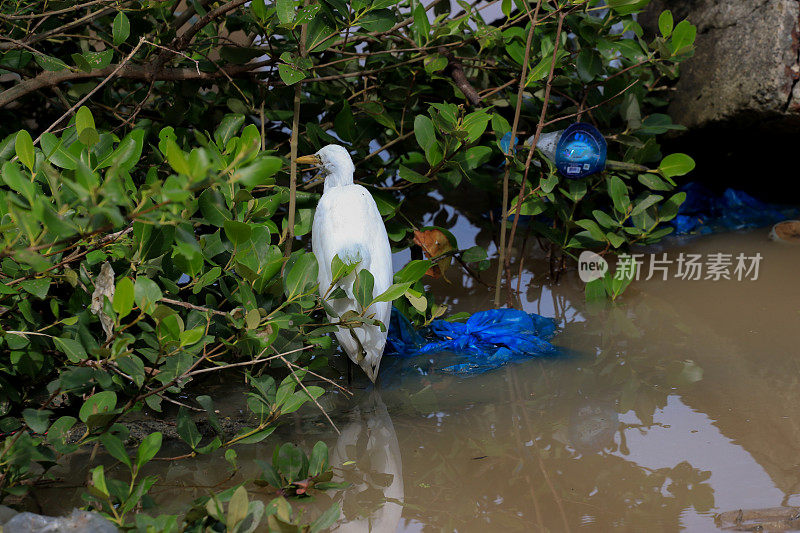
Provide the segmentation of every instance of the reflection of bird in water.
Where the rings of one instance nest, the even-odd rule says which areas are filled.
[[[361,312],[354,294],[354,282],[358,271],[366,269],[374,276],[373,296],[378,296],[392,284],[393,275],[390,246],[384,224],[375,202],[368,190],[353,183],[354,166],[347,150],[339,145],[327,145],[313,155],[298,157],[297,163],[320,165],[325,176],[324,192],[318,204],[314,218],[312,234],[312,247],[319,264],[319,292],[324,297],[328,294],[333,276],[331,265],[335,256],[348,265],[358,263],[355,272],[337,282],[347,295],[340,298],[328,300],[332,308],[341,316],[349,310]],[[360,366],[372,381],[376,379],[387,335],[379,326],[365,324],[352,330],[341,327],[335,334],[351,360]],[[391,307],[390,302],[379,302],[370,306],[364,316],[370,316],[388,326]]]
[[[352,412],[350,422],[343,429],[331,453],[331,464],[337,466],[349,461],[355,462],[352,466],[344,466],[346,480],[353,484],[342,493],[343,516],[335,531],[342,532],[394,532],[398,527],[401,519],[404,491],[401,454],[394,426],[379,393],[373,389]]]

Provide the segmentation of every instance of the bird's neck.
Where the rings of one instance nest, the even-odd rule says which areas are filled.
[[[328,192],[332,188],[350,185],[353,185],[353,174],[352,170],[342,169],[338,169],[331,172],[325,177],[324,188],[324,192]]]

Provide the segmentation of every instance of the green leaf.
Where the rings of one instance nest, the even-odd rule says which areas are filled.
[[[84,72],[91,72],[92,68],[91,66],[81,54],[73,53],[71,57],[79,69]]]
[[[240,183],[249,189],[262,185],[272,185],[275,180],[271,177],[281,169],[283,162],[280,158],[272,156],[264,156],[241,168],[236,171],[231,178],[231,181]]]
[[[126,41],[130,34],[130,23],[128,18],[123,11],[118,12],[113,21],[112,28],[112,35],[113,43],[117,46]]]
[[[400,178],[413,183],[424,183],[429,182],[431,178],[418,173],[400,164],[398,173]]]
[[[418,37],[417,44],[421,46],[425,44],[429,41],[430,29],[430,24],[425,7],[422,3],[418,3],[413,13],[414,29]]]
[[[176,422],[176,431],[181,439],[188,444],[194,450],[200,442],[202,437],[195,423],[191,418],[188,411],[189,410],[182,406],[179,409]]]
[[[198,200],[198,204],[203,217],[212,225],[218,227],[222,227],[225,221],[231,218],[230,212],[228,210],[223,197],[219,192],[207,188],[200,196]]]
[[[30,429],[35,433],[44,434],[47,430],[49,426],[49,416],[53,412],[49,410],[40,410],[28,408],[22,411],[23,418]]]
[[[662,221],[667,221],[671,220],[677,216],[680,205],[686,200],[686,192],[679,192],[671,197],[663,204],[659,210],[659,219]]]
[[[606,4],[616,12],[621,15],[625,15],[640,11],[651,1],[649,0],[607,0]]]
[[[176,173],[189,176],[191,171],[189,164],[184,153],[173,140],[168,139],[166,143],[166,157],[169,164]]]
[[[130,278],[124,277],[117,282],[113,298],[112,307],[118,317],[119,321],[129,314],[133,307],[134,299],[134,283]]]
[[[226,235],[230,241],[239,246],[249,241],[252,231],[251,226],[245,223],[233,220],[225,220],[223,223],[223,227]]]
[[[483,134],[487,127],[491,117],[486,111],[481,110],[471,113],[464,117],[462,124],[462,128],[467,131],[466,143],[470,144],[478,140]]]
[[[134,285],[134,300],[138,307],[145,313],[150,314],[154,311],[157,304],[163,296],[161,289],[155,282],[150,279],[143,276],[138,276]]]
[[[638,175],[638,181],[652,190],[663,191],[667,191],[672,190],[673,187],[657,176],[658,175],[648,173]]]
[[[585,229],[590,233],[592,238],[600,242],[605,242],[605,234],[595,222],[589,219],[584,219],[576,221],[577,225]]]
[[[315,443],[309,458],[309,463],[308,474],[311,478],[317,476],[325,471],[328,467],[328,447],[324,442],[320,441]]]
[[[278,471],[290,482],[299,480],[305,457],[305,454],[296,445],[286,442],[278,449],[277,458],[273,466],[277,466]]]
[[[116,406],[117,397],[115,392],[111,391],[102,391],[93,395],[86,400],[81,407],[79,413],[80,420],[86,423],[92,415],[108,413],[114,410]]]
[[[245,121],[244,115],[238,114],[229,114],[224,116],[218,127],[214,133],[214,138],[217,145],[221,150],[224,150],[229,140],[234,137],[237,132],[241,129]]]
[[[476,262],[481,261],[487,259],[487,253],[486,249],[480,246],[473,246],[463,252],[461,257],[464,262]]]
[[[367,269],[363,268],[357,272],[356,278],[354,284],[354,296],[363,309],[367,308],[373,299],[374,279],[373,275]]]
[[[285,84],[290,86],[306,78],[307,76],[304,70],[298,69],[291,65],[282,63],[278,65],[279,75],[281,79]]]
[[[143,439],[138,448],[136,458],[136,467],[139,469],[153,458],[157,454],[160,449],[162,441],[162,435],[160,432],[156,432],[149,435]]]
[[[50,278],[37,278],[37,279],[22,281],[20,284],[25,291],[33,295],[39,299],[43,299],[47,296],[51,282]]]
[[[670,154],[663,159],[658,169],[663,176],[667,178],[670,178],[684,175],[692,171],[695,167],[695,162],[690,156],[680,153]]]
[[[341,260],[337,253],[332,260],[331,265],[331,272],[332,274],[331,283],[334,284],[352,273],[356,268],[360,262],[354,262],[346,263]]]
[[[82,344],[74,339],[54,337],[53,340],[57,349],[66,355],[71,362],[76,363],[83,361],[87,358],[87,354]]]
[[[63,141],[53,134],[48,132],[42,135],[40,146],[47,160],[59,167],[64,169],[75,170],[78,166],[79,157],[71,152],[64,146]]]
[[[34,204],[35,190],[34,185],[30,178],[22,174],[15,162],[9,161],[3,164],[2,175],[3,181],[14,191],[20,194],[27,199],[30,204]]]
[[[312,385],[308,385],[305,390],[300,390],[288,397],[281,408],[281,414],[287,414],[292,413],[298,410],[305,403],[318,398],[325,392],[325,389]]]
[[[32,172],[34,167],[35,161],[34,146],[30,134],[25,130],[21,130],[16,134],[15,147],[16,154],[20,161]]]
[[[412,305],[419,313],[424,315],[427,309],[428,301],[426,297],[422,294],[416,291],[410,290],[406,292],[405,296],[409,301]]]
[[[413,284],[420,280],[431,267],[433,263],[429,260],[412,260],[399,271],[394,274],[394,283],[404,283],[409,282]]]
[[[122,441],[116,436],[110,433],[104,433],[100,438],[100,440],[107,452],[113,457],[130,468],[132,465],[131,461]]]
[[[631,217],[637,215],[643,212],[648,208],[659,202],[659,201],[664,200],[662,196],[654,194],[650,194],[637,203],[631,213]]]
[[[670,10],[664,10],[660,15],[658,21],[658,26],[661,33],[665,38],[669,38],[672,33],[674,25],[674,21],[673,16]]]
[[[588,83],[592,81],[602,73],[603,66],[602,61],[598,53],[592,49],[587,48],[582,50],[578,55],[576,62],[577,73],[583,82]]]
[[[95,122],[90,110],[85,106],[81,106],[76,113],[75,119],[75,123],[78,134],[78,138],[85,146],[92,146],[99,142],[99,135],[95,128]]]
[[[109,493],[106,482],[104,472],[104,465],[99,465],[92,470],[92,485],[88,488],[95,490],[101,498],[109,498]]]
[[[405,282],[391,285],[389,288],[374,299],[374,302],[390,302],[395,300],[403,295],[413,284],[413,282]]]
[[[628,194],[628,189],[624,182],[617,176],[613,176],[607,179],[608,189],[609,194],[613,201],[615,209],[620,213],[627,214],[628,208],[630,204],[630,200]]]
[[[369,32],[384,32],[392,28],[396,21],[394,14],[388,9],[373,9],[359,19],[359,23],[363,28]]]
[[[97,169],[105,168],[110,166],[122,168],[129,171],[138,163],[141,157],[144,144],[145,130],[141,129],[135,129],[123,139],[115,149],[98,163]],[[77,168],[77,160],[74,164],[73,168]],[[61,167],[65,169],[70,167]]]
[[[295,0],[276,0],[275,6],[277,15],[280,23],[285,24],[289,24],[294,20],[296,3]]]
[[[69,67],[65,62],[60,59],[40,53],[34,54],[34,58],[37,64],[42,68],[47,71],[58,71],[68,69]]]
[[[252,0],[250,4],[251,9],[253,13],[260,21],[264,22],[267,18],[268,14],[265,2],[265,0]]]
[[[180,347],[190,346],[200,341],[204,337],[205,333],[205,328],[202,326],[195,328],[181,332],[180,337]]]
[[[240,444],[254,444],[262,441],[272,434],[275,430],[277,426],[271,426],[265,429],[255,432],[250,428],[245,427],[237,433],[236,437],[237,439],[241,436],[251,433],[251,434],[236,441]]]
[[[99,52],[86,52],[81,55],[82,61],[88,68],[88,73],[95,69],[103,69],[109,66],[113,57],[113,50],[109,49]],[[72,55],[75,57],[76,53]]]
[[[607,298],[604,280],[602,278],[589,281],[585,287],[585,298],[587,303],[598,303],[605,302]]]
[[[50,427],[47,432],[47,441],[55,446],[61,454],[69,434],[69,430],[76,424],[77,419],[71,416],[62,416],[55,421]]]
[[[414,129],[415,137],[419,145],[425,152],[426,158],[431,166],[437,165],[441,160],[443,156],[441,147],[436,139],[434,124],[430,118],[424,115],[417,115],[414,122]]]
[[[684,53],[688,47],[693,46],[697,33],[697,28],[686,20],[683,20],[674,27],[671,41],[673,53]]]
[[[307,252],[292,258],[287,263],[283,279],[285,297],[290,300],[307,293],[316,285],[318,274],[318,266],[316,258],[313,254]]]
[[[239,486],[234,492],[229,502],[227,515],[226,518],[226,525],[227,531],[234,532],[236,526],[244,520],[247,515],[249,502],[246,489],[242,486]]]
[[[615,228],[620,226],[619,222],[613,219],[611,216],[604,212],[599,210],[594,210],[592,213],[595,218],[603,227],[608,228]]]
[[[313,4],[302,7],[297,13],[296,17],[293,23],[295,27],[301,24],[305,24],[313,20],[322,7],[321,4]]]

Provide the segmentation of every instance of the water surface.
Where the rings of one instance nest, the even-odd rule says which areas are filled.
[[[162,512],[179,512],[185,502],[258,474],[253,459],[270,460],[273,446],[288,439],[310,449],[317,440],[328,442],[338,477],[352,483],[348,489],[316,496],[312,503],[297,503],[312,518],[333,501],[341,501],[344,511],[339,531],[604,531],[612,529],[636,531],[715,530],[714,514],[726,511],[800,505],[800,349],[800,285],[797,281],[800,248],[768,241],[765,230],[697,238],[653,249],[674,259],[681,253],[762,254],[758,281],[657,279],[635,281],[617,306],[602,310],[585,308],[582,284],[573,270],[552,285],[543,274],[547,269],[541,254],[527,250],[517,303],[528,311],[556,317],[563,328],[554,341],[565,353],[561,357],[522,361],[482,375],[468,377],[397,370],[375,389],[361,376],[354,384],[354,398],[330,393],[324,404],[341,431],[338,435],[310,405],[262,444],[238,448],[240,472],[232,476],[222,455],[156,465],[162,480],[152,493]],[[493,292],[453,268],[448,275],[450,282],[436,281],[431,291],[454,312],[489,309]],[[451,224],[463,247],[490,237],[467,221]],[[81,501],[64,497],[64,487],[37,492],[45,506],[68,507]],[[223,409],[240,409],[241,394],[233,394]],[[86,474],[77,460],[72,479]]]

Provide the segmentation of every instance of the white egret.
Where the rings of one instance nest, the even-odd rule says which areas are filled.
[[[391,286],[393,275],[390,245],[384,224],[372,195],[363,187],[353,183],[354,165],[347,150],[339,145],[327,145],[314,154],[297,158],[297,163],[320,166],[324,176],[324,191],[315,213],[312,232],[312,248],[319,265],[319,291],[322,296],[328,294],[333,276],[331,269],[332,260],[336,255],[346,264],[358,264],[354,272],[337,282],[348,296],[329,301],[339,316],[350,310],[360,312],[353,287],[358,271],[366,268],[374,278],[373,296],[378,296]],[[361,367],[372,381],[376,380],[387,334],[377,326],[364,324],[352,330],[358,339],[354,339],[349,329],[341,326],[335,335],[350,359]],[[388,328],[391,309],[391,302],[379,302],[370,306],[364,316],[372,315]]]

